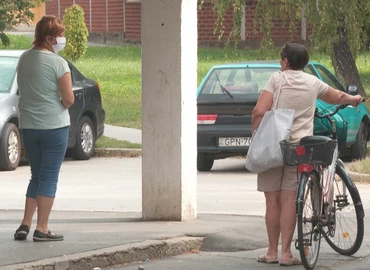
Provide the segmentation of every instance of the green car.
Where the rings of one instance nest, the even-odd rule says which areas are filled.
[[[198,154],[197,167],[199,171],[210,171],[215,160],[233,156],[245,156],[248,150],[251,136],[251,114],[261,92],[272,74],[281,69],[279,61],[251,61],[251,62],[227,64],[212,67],[203,80],[198,88],[197,95],[198,120],[197,143]],[[350,106],[341,110],[333,117],[337,125],[338,142],[341,156],[347,155],[354,159],[361,159],[365,157],[369,138],[369,112],[364,103],[355,108]],[[304,71],[314,75],[334,88],[347,92],[349,88],[345,88],[333,74],[322,64],[315,62],[309,62]],[[331,128],[330,123],[325,119],[314,119],[314,134],[319,135],[328,135]],[[317,99],[316,106],[319,112],[330,111],[337,106],[329,104]]]

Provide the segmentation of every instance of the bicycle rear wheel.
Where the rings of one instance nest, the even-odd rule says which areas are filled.
[[[313,171],[308,175],[302,175],[300,181],[300,185],[297,197],[298,199],[297,209],[298,219],[298,248],[300,252],[302,263],[307,270],[312,270],[315,266],[318,259],[321,241],[321,217],[320,213],[321,205],[321,199],[320,178],[317,172]]]
[[[361,246],[363,240],[364,230],[364,212],[359,193],[356,187],[353,183],[345,169],[343,162],[339,159],[337,164],[334,184],[334,193],[333,202],[329,216],[328,226],[324,228],[324,236],[328,244],[337,252],[343,255],[351,255],[357,252]]]

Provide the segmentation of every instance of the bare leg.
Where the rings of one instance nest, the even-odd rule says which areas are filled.
[[[38,195],[37,198],[38,213],[37,214],[37,225],[36,230],[37,230],[43,233],[48,233],[48,222],[51,210],[53,205],[54,199],[53,197],[49,197],[43,196]]]
[[[268,237],[269,243],[269,247],[266,256],[269,259],[278,259],[278,245],[280,234],[280,191],[275,192],[265,192],[266,204],[266,210],[265,219]]]
[[[288,261],[293,261],[293,256],[291,250],[291,244],[295,228],[296,222],[296,203],[295,205],[296,197],[296,191],[288,190],[281,190],[281,215],[280,219],[281,235],[282,242],[281,261],[287,262]]]
[[[25,204],[24,216],[21,224],[23,224],[27,225],[30,230],[31,227],[33,216],[37,207],[37,200],[33,198],[29,197],[26,197]]]

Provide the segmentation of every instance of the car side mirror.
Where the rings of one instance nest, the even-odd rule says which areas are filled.
[[[358,87],[355,85],[351,85],[347,87],[347,93],[351,95],[357,95],[359,92]]]

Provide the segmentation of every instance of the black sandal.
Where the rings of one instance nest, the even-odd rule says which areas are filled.
[[[50,230],[49,230],[47,234],[44,233],[39,231],[40,230],[35,230],[33,236],[33,241],[37,242],[54,241],[60,241],[64,240],[64,236],[62,235],[52,234]]]
[[[23,224],[16,230],[16,231],[14,235],[14,239],[17,240],[23,240],[27,239],[27,238],[29,231],[29,227],[27,225]]]

